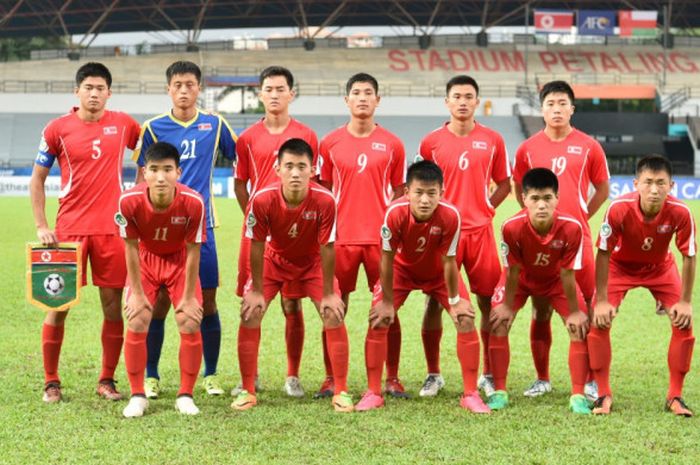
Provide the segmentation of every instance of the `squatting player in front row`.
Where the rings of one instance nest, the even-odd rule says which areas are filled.
[[[181,375],[180,389],[176,401],[176,408],[181,414],[196,415],[200,411],[193,402],[192,393],[201,363],[202,347],[200,328],[203,313],[199,271],[201,244],[206,240],[206,222],[205,205],[200,194],[176,181],[182,172],[179,165],[180,155],[176,147],[164,142],[158,142],[150,146],[145,155],[144,177],[146,181],[123,193],[119,201],[119,209],[114,219],[125,242],[128,282],[125,312],[128,322],[124,353],[126,369],[131,389],[131,399],[123,411],[124,417],[138,417],[143,415],[148,406],[144,383],[144,374],[147,362],[147,335],[158,293],[163,288],[175,306],[175,316],[180,332],[180,343],[179,359]]]
[[[365,354],[369,388],[355,408],[360,412],[381,407],[385,404],[381,394],[381,377],[387,354],[388,331],[397,310],[401,307],[412,290],[421,290],[446,308],[454,321],[457,331],[457,353],[462,371],[464,393],[459,404],[474,413],[490,413],[489,409],[480,397],[477,388],[477,379],[479,364],[479,339],[475,329],[474,314],[465,285],[461,278],[455,257],[460,236],[460,214],[456,207],[441,200],[443,193],[443,173],[433,161],[420,161],[410,166],[407,176],[406,196],[392,203],[388,208],[381,231],[382,245],[382,256],[380,268],[380,281],[375,284],[370,320],[365,346]]]
[[[314,174],[313,149],[304,140],[292,138],[280,146],[275,170],[281,181],[258,191],[251,199],[246,220],[246,236],[251,240],[250,253],[250,278],[244,289],[238,338],[238,354],[243,388],[230,406],[236,410],[245,410],[257,405],[255,381],[257,366],[261,322],[272,299],[280,292],[288,299],[311,298],[323,322],[334,379],[334,394],[332,403],[336,411],[349,412],[353,410],[352,398],[347,392],[348,352],[348,337],[344,321],[344,304],[336,292],[337,284],[334,277],[335,259],[334,247],[336,224],[336,204],[331,192],[310,180]]]
[[[692,213],[686,204],[668,194],[673,186],[671,165],[668,160],[660,156],[648,156],[638,162],[634,185],[636,190],[613,201],[608,208],[598,237],[596,265],[596,303],[594,308],[593,325],[588,337],[591,367],[599,388],[599,396],[593,408],[593,414],[609,414],[612,406],[612,393],[609,380],[611,359],[610,327],[619,307],[628,290],[638,287],[646,287],[657,301],[657,309],[663,309],[670,318],[672,332],[667,358],[670,377],[670,383],[666,399],[666,409],[677,415],[688,417],[694,415],[682,398],[682,390],[685,376],[690,368],[695,339],[693,335],[691,298],[696,266],[696,230]],[[682,278],[679,274],[669,246],[674,233],[676,246],[682,255]]]

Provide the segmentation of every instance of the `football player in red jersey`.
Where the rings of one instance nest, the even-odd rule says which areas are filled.
[[[671,163],[661,156],[651,155],[638,161],[634,183],[636,191],[620,197],[609,204],[598,238],[596,265],[596,301],[593,317],[593,325],[588,340],[592,371],[599,387],[599,396],[592,412],[596,414],[609,414],[612,406],[612,393],[609,380],[611,357],[610,329],[617,310],[628,290],[638,287],[646,287],[657,301],[657,308],[668,314],[672,331],[667,359],[670,377],[670,383],[666,398],[666,409],[677,415],[689,417],[694,415],[682,398],[684,378],[690,369],[695,338],[692,329],[692,308],[691,301],[696,265],[696,229],[693,216],[688,206],[670,194],[673,185]],[[682,255],[682,275],[680,276],[669,246],[675,233],[675,245]]]
[[[492,222],[496,209],[510,192],[511,169],[504,141],[499,133],[475,121],[475,113],[480,103],[478,84],[471,76],[459,75],[447,81],[445,102],[450,114],[450,121],[426,136],[421,143],[418,155],[423,159],[435,161],[445,173],[445,199],[457,207],[461,216],[460,241],[456,258],[458,266],[465,269],[470,285],[471,291],[475,294],[481,314],[480,330],[483,348],[483,375],[479,380],[479,386],[487,396],[494,392],[488,356],[489,318],[492,293],[501,273]],[[440,343],[442,332],[442,308],[433,298],[427,301],[422,331],[422,336],[428,371],[419,396],[435,396],[445,384],[440,372]],[[492,181],[496,185],[492,193],[490,188]]]
[[[121,310],[122,291],[126,280],[126,266],[124,260],[124,247],[113,221],[122,189],[122,164],[125,147],[135,150],[139,135],[139,124],[127,114],[106,109],[106,104],[111,95],[111,74],[103,64],[90,62],[83,65],[77,70],[75,93],[80,104],[67,114],[53,120],[45,127],[30,182],[30,190],[33,213],[39,240],[47,246],[64,241],[81,243],[83,270],[87,270],[87,259],[90,259],[93,285],[98,286],[104,319],[102,329],[102,367],[97,388],[97,394],[106,399],[119,400],[123,397],[115,388],[114,374],[121,352],[124,331]],[[49,312],[44,321],[42,332],[42,350],[45,374],[44,401],[50,403],[61,401],[61,386],[58,370],[60,353],[64,335],[64,325],[68,312]],[[55,231],[50,228],[45,213],[45,182],[51,168],[57,159],[61,174],[61,187]],[[83,285],[87,285],[87,276],[83,273]]]
[[[319,147],[320,180],[322,184],[332,190],[338,204],[338,238],[335,244],[336,258],[336,276],[347,312],[350,293],[355,290],[360,264],[364,267],[370,289],[379,278],[379,269],[381,250],[377,237],[386,208],[391,201],[403,195],[406,169],[405,152],[402,142],[393,134],[375,122],[374,115],[380,101],[377,80],[369,74],[357,73],[346,82],[346,103],[350,111],[350,121],[324,137]],[[397,316],[389,330],[389,346],[387,360],[386,392],[395,397],[408,397],[398,377],[398,371],[401,343],[401,327]],[[333,379],[324,336],[323,341],[326,378],[315,397],[326,397],[333,394]]]
[[[182,172],[179,163],[180,155],[176,147],[164,142],[157,142],[147,148],[143,170],[145,181],[122,194],[119,203],[119,211],[114,219],[126,244],[126,264],[128,272],[128,282],[125,312],[128,322],[128,329],[125,342],[125,364],[131,388],[131,399],[122,412],[125,417],[141,417],[149,406],[144,387],[144,376],[147,360],[146,337],[159,291],[164,288],[175,307],[175,316],[181,339],[179,355],[181,383],[176,402],[176,408],[181,414],[194,415],[199,413],[192,396],[202,357],[202,342],[200,328],[203,312],[203,301],[199,278],[200,245],[206,240],[206,210],[201,194],[176,181]]]
[[[359,412],[382,407],[384,402],[381,392],[381,377],[387,353],[388,332],[392,321],[412,290],[420,290],[435,299],[449,311],[457,330],[457,354],[461,365],[463,381],[463,394],[459,405],[473,413],[490,413],[489,409],[480,397],[477,388],[477,379],[479,363],[479,340],[474,323],[474,311],[469,300],[469,295],[461,278],[455,257],[460,235],[460,213],[454,206],[441,200],[443,193],[443,174],[439,167],[432,161],[419,161],[408,168],[406,196],[392,203],[386,213],[384,223],[381,228],[382,252],[380,279],[375,285],[370,321],[365,344],[365,356],[368,379],[368,389],[356,407]]]
[[[565,81],[552,81],[543,86],[540,93],[545,128],[521,144],[516,153],[513,175],[516,198],[522,204],[522,178],[529,169],[536,167],[548,168],[557,175],[559,182],[559,210],[579,221],[583,227],[584,243],[582,268],[576,272],[576,280],[580,287],[589,310],[595,289],[595,277],[592,241],[588,221],[600,208],[607,198],[609,191],[609,175],[606,158],[602,148],[597,141],[571,125],[571,120],[574,110],[574,91]],[[538,379],[523,393],[530,398],[550,392],[549,360],[552,338],[550,321],[552,313],[551,306],[533,298],[533,316],[530,329],[531,349]],[[595,383],[591,382],[586,385],[586,395],[592,402],[597,396]],[[589,188],[592,184],[595,193],[589,198]]]
[[[249,200],[255,193],[279,180],[275,170],[279,148],[286,141],[292,138],[299,138],[307,142],[312,149],[314,160],[314,176],[317,163],[318,140],[314,131],[289,115],[289,106],[295,95],[293,74],[287,69],[280,66],[269,66],[261,72],[259,98],[265,109],[265,116],[241,134],[236,145],[237,160],[234,187],[236,198],[243,213],[247,216]],[[287,347],[287,376],[284,387],[285,392],[291,397],[303,397],[304,391],[299,379],[299,369],[302,355],[305,332],[301,299],[288,299],[282,294],[282,307],[285,318],[285,340]],[[249,258],[250,254],[250,239],[245,236],[245,225],[239,249],[237,296],[243,296],[245,286],[250,276]],[[242,389],[240,385],[233,389],[232,394],[237,395]],[[250,193],[247,189],[250,182]]]
[[[243,389],[230,406],[236,410],[245,410],[257,405],[255,381],[257,366],[261,321],[271,301],[280,291],[285,298],[296,299],[309,296],[319,312],[325,330],[335,383],[332,403],[336,411],[349,412],[353,410],[352,397],[347,393],[348,339],[344,319],[344,305],[337,291],[337,282],[334,277],[335,254],[336,208],[335,199],[327,189],[311,181],[314,172],[312,148],[303,139],[291,139],[280,146],[276,171],[281,181],[258,191],[250,201],[246,223],[246,236],[251,239],[250,256],[251,277],[247,283],[242,301],[238,339],[238,353]]]
[[[578,220],[556,210],[558,202],[558,183],[556,175],[547,168],[533,168],[522,177],[522,197],[526,208],[503,223],[501,249],[505,266],[493,297],[491,315],[491,329],[489,353],[494,383],[496,391],[488,398],[488,405],[493,411],[505,408],[509,402],[506,384],[510,355],[508,335],[517,312],[530,296],[552,306],[559,314],[567,327],[570,339],[569,354],[569,366],[572,385],[569,407],[576,414],[591,414],[588,401],[584,395],[584,387],[589,371],[589,361],[586,343],[588,324],[587,308],[574,274],[582,265],[583,229]]]

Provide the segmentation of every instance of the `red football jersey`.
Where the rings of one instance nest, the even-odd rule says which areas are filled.
[[[669,265],[674,263],[669,246],[674,233],[677,248],[684,256],[696,256],[696,251],[694,218],[688,206],[673,196],[668,196],[660,212],[652,219],[647,219],[643,214],[639,205],[640,199],[638,192],[631,192],[611,202],[608,208],[598,237],[597,246],[600,250],[611,251],[611,259],[623,268],[642,272],[660,265]]]
[[[411,212],[409,202],[403,197],[393,202],[387,210],[381,232],[383,251],[396,251],[395,266],[401,267],[418,281],[429,281],[443,276],[443,269],[442,256],[456,256],[460,232],[460,216],[457,208],[446,202],[441,201],[429,220],[422,222],[417,221]]]
[[[392,133],[377,124],[369,137],[358,138],[349,133],[344,125],[327,135],[321,142],[319,152],[320,179],[332,183],[333,191],[338,207],[338,237],[336,243],[340,245],[369,245],[378,243],[376,232],[380,229],[385,212],[393,197],[393,186],[404,185],[406,172],[405,152],[402,142]]]
[[[312,148],[314,157],[313,164],[314,170],[317,164],[318,139],[313,130],[292,118],[286,129],[280,134],[271,134],[265,126],[264,118],[245,130],[239,137],[236,144],[236,152],[237,158],[236,162],[235,179],[243,181],[250,181],[250,193],[251,197],[259,190],[279,181],[274,169],[277,163],[278,150],[285,141],[294,138],[300,138],[307,142]]]
[[[572,217],[563,215],[555,211],[553,224],[549,232],[544,236],[540,235],[531,224],[526,210],[521,210],[518,214],[505,221],[502,226],[502,236],[501,251],[506,267],[517,265],[521,267],[521,274],[537,288],[549,288],[556,282],[560,281],[560,273],[562,269],[581,269],[583,254],[583,231],[581,223]]]
[[[268,241],[267,249],[279,255],[288,261],[299,266],[306,266],[320,257],[320,245],[324,245],[335,241],[336,231],[336,203],[330,191],[311,181],[307,196],[301,204],[294,208],[289,208],[283,196],[281,183],[274,184],[257,192],[251,201],[246,221],[246,237],[256,241]]]
[[[113,220],[118,224],[121,237],[131,239],[139,239],[139,244],[141,248],[158,255],[168,255],[183,250],[187,243],[201,243],[206,241],[206,228],[205,209],[203,200],[197,192],[180,183],[177,184],[175,197],[170,206],[164,211],[155,211],[149,197],[147,184],[143,182],[122,194],[119,201],[119,211]]]
[[[58,159],[61,175],[61,190],[59,194],[59,206],[55,230],[62,234],[69,235],[85,235],[116,234],[113,218],[118,206],[119,197],[122,191],[122,166],[125,147],[135,149],[139,138],[140,126],[134,119],[122,112],[106,111],[101,119],[96,122],[83,121],[77,117],[77,108],[73,108],[71,112],[50,122],[44,129],[36,163],[49,168],[53,165],[54,159]]]
[[[585,236],[590,236],[587,207],[589,187],[590,183],[597,184],[607,181],[610,177],[605,154],[600,144],[593,138],[575,128],[563,141],[552,141],[542,130],[531,137],[521,144],[516,153],[513,174],[514,181],[518,184],[522,184],[522,178],[528,170],[537,167],[542,167],[550,169],[557,175],[559,182],[559,198],[558,209],[562,212],[577,219],[583,227]]]
[[[445,200],[457,207],[461,215],[461,229],[466,230],[482,227],[490,224],[495,214],[495,209],[490,203],[490,184],[492,180],[497,183],[510,178],[511,169],[503,137],[495,131],[477,123],[472,131],[467,136],[461,137],[449,131],[446,124],[427,135],[421,142],[419,152],[423,159],[433,161],[440,166],[444,174]]]

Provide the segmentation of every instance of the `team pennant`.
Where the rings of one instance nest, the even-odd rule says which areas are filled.
[[[57,247],[48,247],[42,244],[27,243],[27,277],[26,288],[27,300],[32,304],[46,311],[66,311],[69,307],[77,304],[80,299],[80,290],[82,282],[82,264],[79,243],[59,243]]]

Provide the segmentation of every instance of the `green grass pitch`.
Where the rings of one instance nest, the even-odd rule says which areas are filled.
[[[272,306],[264,322],[259,366],[264,392],[259,393],[259,407],[247,412],[230,411],[230,396],[206,397],[198,386],[195,399],[203,414],[193,418],[180,417],[173,408],[179,376],[177,365],[177,332],[173,319],[167,321],[161,373],[164,392],[142,419],[126,420],[120,415],[125,402],[113,403],[98,399],[94,391],[99,370],[101,313],[95,288],[84,288],[82,301],[68,319],[60,366],[66,402],[47,406],[40,400],[43,379],[40,340],[42,312],[26,303],[24,292],[24,242],[36,240],[28,198],[2,198],[0,293],[2,301],[0,384],[0,463],[245,464],[351,464],[456,463],[517,464],[700,463],[700,429],[697,419],[681,419],[662,412],[667,382],[666,353],[670,333],[668,318],[655,316],[653,300],[647,291],[635,290],[627,296],[613,330],[613,356],[612,381],[616,396],[614,413],[608,417],[575,417],[567,411],[569,381],[567,365],[567,337],[560,321],[555,321],[551,367],[554,392],[544,398],[526,399],[521,392],[534,378],[528,340],[529,306],[522,310],[511,333],[512,360],[509,381],[511,407],[490,416],[473,416],[457,407],[462,384],[455,352],[455,332],[446,314],[441,366],[448,385],[436,399],[424,400],[416,396],[426,370],[419,336],[423,297],[414,292],[400,313],[403,331],[401,377],[413,400],[388,400],[385,409],[364,414],[336,415],[328,401],[314,401],[309,397],[323,379],[323,368],[320,344],[320,321],[310,303],[305,301],[306,341],[301,377],[308,395],[302,399],[288,399],[281,391],[285,373],[284,321],[278,303]],[[234,200],[216,199],[222,226],[217,232],[222,285],[218,299],[224,333],[219,370],[228,390],[239,380],[235,346],[239,304],[233,293],[242,216]],[[370,296],[363,277],[351,299],[347,323],[351,342],[350,389],[356,401],[366,387],[363,347]],[[700,365],[696,359],[686,382],[685,399],[700,413]],[[497,213],[496,225],[516,211],[516,202],[510,198]],[[128,394],[128,385],[122,360],[117,372],[120,390]],[[48,215],[53,223],[56,201],[48,201]],[[700,202],[690,202],[697,219]],[[592,223],[595,232],[600,222],[600,212]]]

